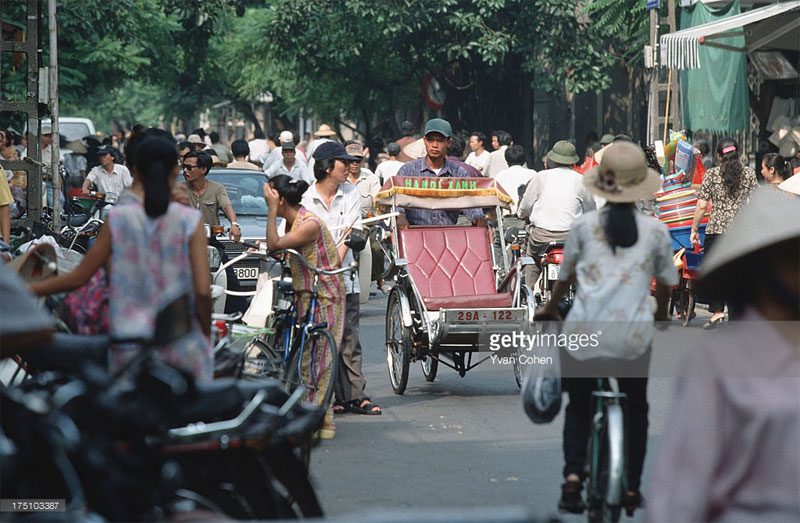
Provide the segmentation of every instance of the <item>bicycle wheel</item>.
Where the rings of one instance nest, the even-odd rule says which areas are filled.
[[[590,441],[589,458],[592,465],[588,475],[587,495],[588,517],[589,522],[606,523],[615,523],[619,521],[621,514],[621,505],[624,488],[624,481],[626,468],[624,443],[624,422],[622,406],[617,403],[606,405],[600,423],[599,430],[593,432],[593,436]]]
[[[282,352],[270,345],[265,341],[259,338],[253,338],[244,350],[244,360],[242,368],[242,376],[246,378],[250,377],[257,378],[266,378],[282,379],[285,373],[285,369]]]
[[[432,355],[428,354],[421,362],[422,371],[425,378],[428,382],[433,382],[437,375],[439,363],[438,359],[434,359]]]
[[[338,348],[331,333],[323,328],[310,331],[301,348],[293,348],[286,370],[286,381],[290,391],[295,390],[299,385],[303,385],[306,390],[304,399],[308,402],[327,408],[330,404],[333,396],[334,382],[338,366]]]

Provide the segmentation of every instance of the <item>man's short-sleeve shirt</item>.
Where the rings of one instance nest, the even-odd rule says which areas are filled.
[[[232,204],[225,188],[221,183],[208,180],[205,192],[199,196],[194,193],[191,189],[187,187],[191,206],[201,212],[205,224],[212,225],[220,225],[219,212]]]
[[[338,246],[343,235],[350,227],[361,230],[363,226],[361,222],[361,198],[358,188],[348,181],[339,186],[329,207],[327,206],[317,190],[316,184],[311,186],[303,195],[301,205],[319,217],[329,229],[334,241]],[[361,292],[358,278],[353,279],[346,275],[345,280],[346,294]],[[349,248],[342,262],[344,267],[355,261],[353,251]]]
[[[98,187],[98,191],[106,193],[113,193],[119,196],[126,189],[132,185],[133,181],[130,173],[127,167],[119,164],[114,164],[113,171],[109,174],[102,165],[95,166],[87,175],[87,179],[94,183]]]
[[[459,215],[463,214],[470,219],[482,218],[484,215],[481,209],[445,210],[411,209],[400,209],[400,212],[404,212],[409,225],[456,225]],[[446,159],[442,168],[438,174],[429,167],[426,156],[406,163],[396,174],[403,177],[470,177],[469,172],[462,166]]]

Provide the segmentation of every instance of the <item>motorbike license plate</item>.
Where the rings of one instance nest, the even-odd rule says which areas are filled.
[[[547,276],[548,280],[557,280],[560,268],[560,265],[551,264],[547,266]]]
[[[242,268],[234,268],[235,274],[238,280],[253,280],[258,278],[259,270],[257,267],[246,267]]]
[[[468,310],[449,310],[445,311],[445,322],[452,323],[474,323],[497,322],[502,322],[506,321],[511,322],[520,321],[523,317],[524,310],[498,309],[472,309]]]

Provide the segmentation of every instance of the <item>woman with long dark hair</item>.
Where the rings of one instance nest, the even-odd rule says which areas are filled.
[[[267,241],[270,249],[297,249],[311,266],[329,270],[341,267],[341,260],[331,234],[323,221],[300,204],[303,196],[310,186],[304,181],[294,179],[287,175],[281,174],[273,177],[263,188],[264,196],[268,206]],[[326,323],[337,344],[341,345],[344,331],[345,311],[345,287],[343,275],[333,276],[321,275],[319,280],[317,305],[314,313],[316,322]],[[289,261],[292,272],[293,284],[298,300],[298,317],[304,317],[308,312],[313,282],[313,273],[292,256]],[[335,437],[333,406],[329,406],[319,435],[323,440]],[[335,379],[326,361],[320,361],[316,364],[324,367],[321,388],[326,389],[330,380]],[[287,220],[287,233],[283,236],[278,236],[277,223],[278,216]],[[316,164],[322,168],[326,162]]]
[[[712,202],[711,214],[706,229],[704,245],[704,255],[710,254],[716,241],[725,232],[741,206],[747,199],[751,190],[758,185],[755,171],[748,166],[743,165],[740,159],[741,153],[738,143],[732,138],[725,138],[718,143],[716,150],[716,158],[718,165],[707,171],[698,193],[698,201],[691,228],[691,244],[700,244],[698,229],[701,219],[705,215],[709,202]],[[703,325],[703,329],[712,329],[724,320],[725,302],[709,298],[709,311],[712,315],[708,322]]]
[[[40,296],[73,290],[85,284],[102,265],[108,265],[109,328],[112,339],[148,339],[154,335],[156,316],[159,310],[185,296],[192,322],[190,332],[169,345],[156,345],[154,350],[162,360],[193,374],[199,380],[211,380],[213,368],[209,336],[211,314],[210,275],[206,250],[206,236],[201,217],[197,211],[169,200],[179,169],[177,151],[174,144],[163,138],[155,136],[146,138],[136,145],[134,163],[136,176],[127,200],[112,209],[94,244],[75,271],[35,284],[31,290]],[[112,369],[120,368],[137,352],[126,346],[117,346],[111,349],[110,365]]]
[[[585,468],[591,409],[591,394],[597,378],[618,377],[619,390],[627,394],[627,489],[623,498],[623,506],[631,513],[642,503],[639,488],[646,448],[648,423],[647,378],[655,320],[668,320],[667,305],[670,289],[678,280],[672,261],[671,242],[666,225],[636,209],[636,202],[650,199],[660,186],[660,178],[654,170],[648,168],[644,152],[634,143],[620,142],[607,147],[599,166],[589,170],[583,179],[587,189],[608,201],[602,209],[584,214],[575,220],[567,237],[558,281],[551,298],[536,315],[560,318],[557,306],[572,284],[577,283],[577,295],[564,323],[562,333],[573,339],[596,339],[591,344],[571,346],[562,356],[562,385],[569,394],[563,435],[564,477],[559,509],[579,514],[586,508],[581,494]],[[649,287],[652,277],[657,281],[657,310],[653,310]]]

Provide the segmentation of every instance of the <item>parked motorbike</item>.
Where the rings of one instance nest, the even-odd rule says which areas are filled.
[[[38,365],[44,370],[19,386],[0,389],[0,417],[3,493],[13,498],[65,499],[70,516],[66,520],[80,520],[90,511],[112,521],[158,520],[180,512],[204,510],[243,519],[259,519],[322,516],[322,511],[308,477],[304,452],[325,414],[320,409],[299,403],[303,392],[289,396],[279,381],[269,380],[248,381],[218,380],[208,384],[195,383],[191,376],[155,359],[148,342],[122,371],[112,374],[92,362],[104,357],[109,338],[93,337],[97,342],[89,352],[83,343],[48,347]],[[170,306],[171,312],[159,314],[154,339],[166,344],[182,335],[186,306]]]

